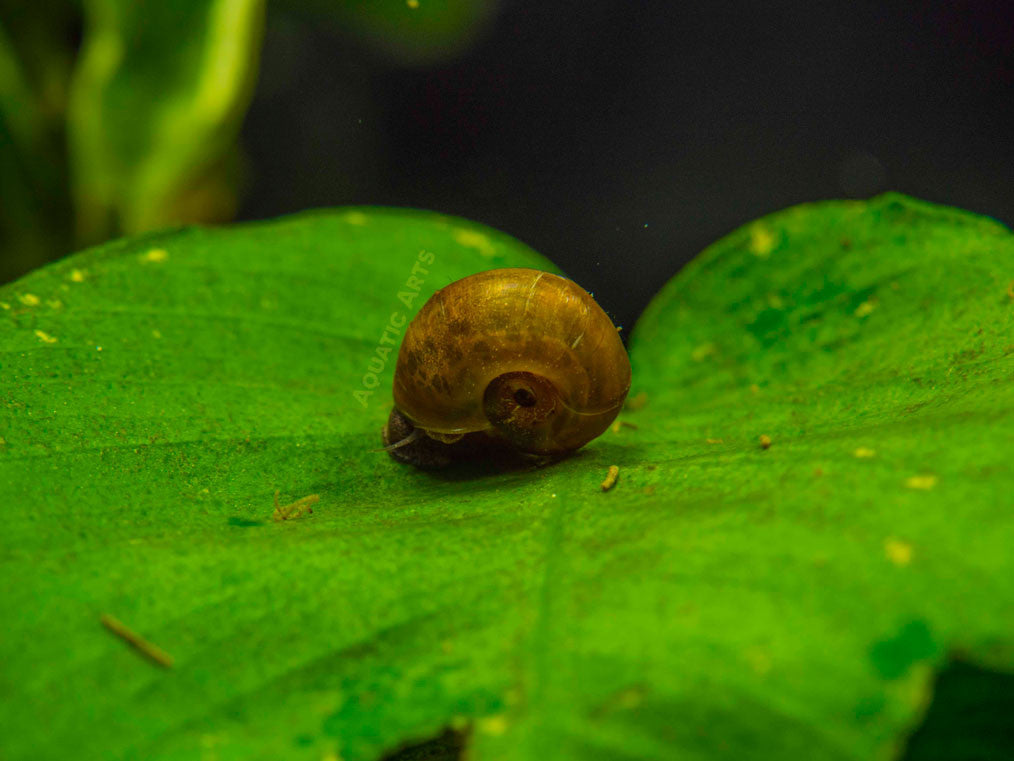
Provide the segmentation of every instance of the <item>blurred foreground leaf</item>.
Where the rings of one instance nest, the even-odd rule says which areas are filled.
[[[212,221],[230,218],[236,202],[230,177],[233,143],[252,92],[260,46],[264,12],[264,0],[176,0],[170,3],[154,0],[87,0],[85,40],[71,91],[69,130],[79,237],[95,242],[118,232],[137,232],[183,221]]]
[[[195,229],[118,241],[68,259],[0,290],[0,503],[4,507],[3,564],[0,733],[7,759],[76,758],[367,759],[451,727],[468,731],[473,759],[864,759],[890,756],[921,718],[934,672],[953,652],[987,670],[1014,667],[1014,519],[1010,508],[1014,355],[1013,238],[995,222],[896,196],[863,203],[826,203],[790,209],[745,227],[712,246],[658,295],[634,332],[635,386],[626,422],[563,463],[529,472],[477,466],[432,475],[397,465],[376,450],[389,403],[391,362],[383,337],[437,288],[468,273],[499,266],[550,266],[506,236],[457,220],[419,213],[355,208],[215,231]],[[101,613],[112,614],[174,657],[172,670],[153,667],[99,626]],[[319,493],[312,516],[272,523],[274,490],[285,503]],[[605,494],[598,486],[611,463],[622,467],[617,487]]]

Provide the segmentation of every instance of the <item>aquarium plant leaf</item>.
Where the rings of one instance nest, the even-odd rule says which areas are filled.
[[[125,239],[78,254],[0,289],[0,501],[3,510],[0,666],[4,758],[175,759],[198,757],[367,761],[400,751],[404,757],[495,759],[865,759],[899,754],[927,708],[934,674],[956,659],[988,674],[1014,668],[1014,517],[1010,511],[1014,350],[1014,240],[1003,226],[973,215],[890,194],[867,202],[831,202],[797,207],[751,223],[710,247],[659,293],[631,337],[635,387],[616,426],[571,458],[542,468],[481,463],[431,474],[398,464],[379,451],[396,346],[405,322],[433,291],[472,272],[504,266],[553,267],[517,241],[478,225],[433,214],[365,208],[334,210],[221,229],[192,228]]]

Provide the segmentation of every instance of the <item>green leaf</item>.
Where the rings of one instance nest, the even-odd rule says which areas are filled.
[[[152,0],[88,0],[85,5],[87,19],[85,42],[72,87],[69,118],[70,145],[80,237],[88,241],[100,240],[118,231],[137,232],[184,221],[214,220],[229,217],[235,199],[227,179],[231,149],[252,91],[258,59],[264,12],[264,0],[175,0],[169,3]]]
[[[420,213],[353,208],[219,230],[191,229],[119,241],[75,256],[0,290],[0,501],[6,518],[0,548],[3,565],[0,732],[7,758],[221,758],[368,759],[451,728],[468,729],[471,759],[861,759],[889,755],[921,718],[932,673],[954,653],[991,670],[1014,668],[1014,517],[1010,514],[1014,346],[1014,237],[989,220],[891,195],[864,203],[827,203],[791,209],[742,228],[706,251],[658,295],[635,330],[631,352],[636,388],[623,426],[554,466],[524,470],[483,465],[433,474],[398,465],[376,449],[389,406],[391,359],[384,336],[436,289],[471,272],[502,266],[551,266],[516,241],[468,222]],[[149,663],[99,625],[102,613],[114,616],[174,657],[171,670]],[[319,493],[312,515],[272,522],[275,489],[284,504]],[[598,487],[611,463],[622,469],[611,492]],[[369,365],[384,363],[374,387]]]

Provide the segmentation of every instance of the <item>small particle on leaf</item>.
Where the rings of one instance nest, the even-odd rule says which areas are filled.
[[[57,299],[50,299],[45,303],[51,308],[55,310],[60,308],[63,306],[61,301]]]
[[[866,447],[858,447],[854,452],[854,456],[857,458],[870,458],[874,457],[876,453],[873,449]]]
[[[37,306],[40,302],[39,297],[34,294],[29,293],[18,294],[18,298],[21,303],[27,306]]]
[[[885,555],[890,562],[897,566],[906,566],[911,562],[912,556],[912,548],[910,544],[889,537],[884,543],[884,547]]]
[[[276,491],[274,497],[274,507],[273,520],[277,522],[293,519],[301,517],[305,514],[313,514],[312,505],[319,501],[319,495],[315,494],[311,494],[285,506],[280,506],[279,501],[279,492]]]
[[[507,717],[501,714],[495,716],[483,717],[476,722],[476,726],[479,731],[484,734],[496,736],[504,734],[508,727]]]
[[[633,430],[637,430],[638,426],[634,424],[627,421],[617,420],[613,424],[611,428],[613,433],[619,433],[624,426]]]
[[[861,303],[854,311],[855,316],[859,317],[863,317],[867,316],[875,310],[876,306],[876,301],[868,300]]]
[[[37,329],[33,332],[39,339],[45,343],[51,344],[57,342],[57,338],[41,330]]]
[[[153,248],[141,256],[142,261],[154,263],[160,263],[166,261],[168,258],[168,253],[165,249],[157,248]]]
[[[912,489],[927,490],[933,489],[939,479],[934,475],[919,475],[908,478],[905,483],[907,487]]]
[[[142,654],[154,662],[166,668],[173,668],[173,659],[170,655],[135,632],[130,629],[124,624],[112,616],[103,613],[100,620],[103,626],[108,630],[125,641]]]
[[[1014,280],[1012,280],[1008,286],[1006,293],[1009,300],[1014,301]]]
[[[70,273],[69,277],[71,281],[78,283],[84,282],[86,276],[83,270],[77,269],[73,269]]]
[[[751,228],[750,235],[749,250],[755,255],[761,258],[768,258],[775,245],[775,238],[771,231],[761,225],[756,225]]]
[[[602,491],[608,491],[616,484],[619,473],[619,466],[613,465],[609,467],[607,475],[605,479],[601,484]]]
[[[772,443],[772,439],[767,434],[763,434],[759,436],[759,444],[761,448],[765,450],[769,448]]]

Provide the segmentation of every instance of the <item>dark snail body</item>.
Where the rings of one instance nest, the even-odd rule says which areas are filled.
[[[545,272],[521,268],[486,271],[457,281],[432,295],[409,326],[398,355],[393,390],[395,408],[384,431],[384,442],[394,458],[425,467],[439,467],[487,443],[534,455],[557,455],[576,450],[606,430],[620,410],[630,384],[630,367],[626,352],[611,320],[585,291],[571,281]]]

